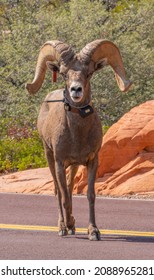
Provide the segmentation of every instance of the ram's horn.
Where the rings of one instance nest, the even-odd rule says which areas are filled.
[[[125,70],[120,52],[117,46],[111,42],[107,40],[98,39],[88,44],[83,48],[79,54],[80,60],[84,63],[88,65],[93,62],[95,66],[99,64],[99,62],[103,61],[104,60],[106,65],[110,65],[113,68],[117,82],[118,86],[119,86],[120,90],[124,92],[128,90],[132,83],[128,80],[126,78]],[[95,67],[94,70],[95,72]]]
[[[56,41],[48,41],[41,47],[37,63],[35,72],[35,76],[32,82],[33,83],[28,83],[26,84],[26,88],[30,94],[35,94],[40,88],[41,87],[44,80],[47,67],[46,62],[49,61],[53,61],[59,65],[62,64],[67,67],[75,55],[74,52],[70,46],[60,41],[54,40]]]

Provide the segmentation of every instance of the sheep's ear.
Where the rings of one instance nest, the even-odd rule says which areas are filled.
[[[100,60],[99,61],[94,63],[95,62],[91,62],[89,65],[88,77],[91,78],[92,76],[95,72],[95,71],[99,71],[100,70],[106,66],[108,65],[107,58],[104,58]]]
[[[50,71],[59,72],[59,67],[57,63],[56,65],[56,62],[47,61],[46,63],[47,67]]]
[[[95,67],[94,65],[95,71],[96,71],[100,70],[104,67],[108,65],[107,58],[104,58],[95,63]]]

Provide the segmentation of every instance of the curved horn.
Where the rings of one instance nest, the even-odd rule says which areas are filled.
[[[46,64],[47,61],[55,61],[59,64],[63,63],[66,67],[68,65],[74,56],[74,52],[69,45],[66,44],[60,41],[54,40],[56,41],[48,41],[41,47],[37,63],[35,72],[35,76],[32,82],[33,83],[28,83],[26,84],[26,88],[30,94],[35,94],[40,88],[44,80],[47,67]]]
[[[126,80],[126,76],[124,67],[121,55],[119,50],[117,46],[111,42],[107,40],[98,39],[88,44],[83,48],[79,54],[80,59],[86,64],[90,64],[92,61],[95,65],[101,62],[105,61],[104,65],[108,65],[109,64],[113,69],[115,73],[115,77],[117,81],[118,87],[119,85],[120,90],[124,92],[128,90],[132,83],[128,80]]]

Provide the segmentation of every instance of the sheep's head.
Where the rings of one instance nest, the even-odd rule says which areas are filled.
[[[88,44],[76,55],[70,46],[62,42],[58,41],[49,41],[44,44],[41,49],[39,55],[34,79],[32,83],[26,85],[27,90],[32,94],[36,93],[40,88],[44,80],[47,67],[51,69],[50,70],[59,72],[63,77],[66,83],[66,90],[67,98],[70,102],[77,103],[82,103],[89,98],[90,90],[90,84],[89,82],[92,75],[95,71],[102,69],[105,65],[110,65],[114,71],[116,80],[121,91],[125,92],[130,88],[131,82],[126,79],[125,71],[122,60],[119,50],[112,42],[105,40],[99,39],[101,40],[96,40]]]
[[[71,103],[81,103],[85,101],[87,99],[89,99],[89,83],[88,70],[88,66],[85,65],[72,50],[69,46],[60,42],[59,41],[59,46],[61,46],[61,50],[64,48],[65,51],[61,51],[60,56],[58,60],[56,60],[46,61],[46,65],[49,70],[58,72],[62,77],[64,80],[66,85],[65,90],[65,94],[67,98],[67,100]],[[30,83],[30,89],[32,84],[33,87],[33,82],[31,85]],[[50,51],[51,53],[51,49],[50,47]],[[67,47],[67,52],[66,50]]]
[[[74,60],[71,66],[67,69],[66,70],[63,66],[62,69],[61,68],[60,73],[63,77],[66,83],[65,94],[69,102],[72,103],[72,102],[76,104],[80,102],[81,103],[82,103],[89,100],[90,87],[88,75],[88,67],[84,67],[86,66],[78,60],[76,56],[75,56]]]

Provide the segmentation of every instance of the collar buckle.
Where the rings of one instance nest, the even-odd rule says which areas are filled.
[[[69,103],[64,102],[64,107],[66,111],[71,111],[71,105],[70,107]]]

